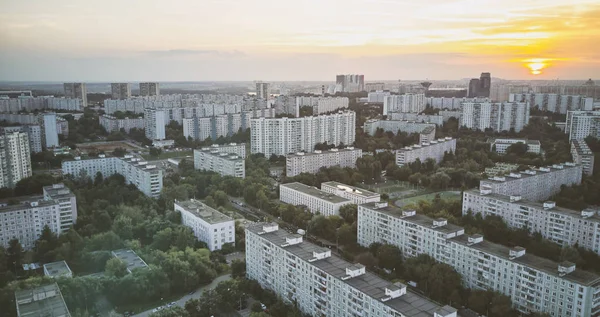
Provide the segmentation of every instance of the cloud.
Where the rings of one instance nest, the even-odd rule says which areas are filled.
[[[224,57],[242,57],[246,55],[244,52],[236,50],[231,51],[209,50],[180,49],[172,49],[170,50],[157,50],[143,51],[142,54],[151,56],[160,57],[178,57],[183,56],[206,55]]]

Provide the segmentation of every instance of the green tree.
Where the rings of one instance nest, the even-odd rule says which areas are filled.
[[[233,260],[231,264],[231,275],[233,278],[244,277],[246,272],[246,265],[245,261],[239,260]]]
[[[23,253],[23,249],[18,239],[12,239],[9,241],[9,245],[6,251],[7,264],[9,269],[16,274],[22,270]]]
[[[118,147],[113,150],[112,155],[116,157],[123,157],[127,152],[124,148],[120,147]]]
[[[256,301],[251,305],[251,312],[255,312],[258,313],[263,311],[260,302]]]
[[[190,316],[188,312],[183,308],[178,306],[175,306],[168,308],[157,312],[150,315],[152,317],[188,317]]]
[[[385,244],[378,248],[376,256],[380,267],[390,270],[401,272],[402,268],[402,256],[401,252],[399,248],[393,245]]]
[[[120,238],[124,240],[128,240],[132,238],[133,236],[133,227],[132,219],[128,217],[123,215],[119,215],[115,220],[113,223],[113,230]]]
[[[127,268],[127,264],[123,261],[117,258],[112,258],[106,262],[105,269],[105,275],[120,278],[124,276],[128,273]]]
[[[158,157],[162,152],[162,149],[154,147],[151,147],[149,150],[149,154],[154,157]]]
[[[339,213],[342,218],[344,219],[344,221],[350,224],[354,223],[357,219],[357,205],[355,204],[348,204],[340,207]]]

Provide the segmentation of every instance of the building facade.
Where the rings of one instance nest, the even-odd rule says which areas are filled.
[[[282,184],[279,186],[280,200],[285,203],[291,204],[297,206],[306,206],[309,211],[314,214],[318,213],[326,216],[339,215],[339,208],[344,205],[353,203],[349,200],[320,190],[314,187],[308,186],[301,183],[296,182],[292,183]]]
[[[129,83],[111,83],[111,98],[117,100],[122,100],[127,99],[131,97],[131,88]]]
[[[403,166],[407,164],[412,163],[419,159],[421,163],[425,163],[426,160],[431,158],[437,163],[441,162],[446,153],[454,153],[456,150],[456,139],[448,137],[417,145],[412,145],[396,151],[396,164],[399,166]]]
[[[262,153],[269,158],[272,154],[279,155],[285,155],[304,151],[307,152],[312,152],[317,143],[325,143],[337,146],[342,145],[352,145],[355,140],[356,131],[355,130],[356,114],[352,111],[346,111],[333,114],[296,118],[255,118],[251,119],[251,154]]]
[[[563,164],[556,164],[549,167],[542,167],[532,170],[528,170],[517,173],[511,173],[506,176],[499,176],[493,177],[480,181],[480,189],[488,191],[495,194],[514,196],[522,196],[524,199],[532,201],[542,201],[546,200],[553,195],[558,193],[563,185],[568,186],[581,184],[582,175],[582,166],[572,163],[565,163]]]
[[[29,141],[30,149],[31,153],[37,153],[42,151],[42,134],[41,129],[39,125],[25,125],[21,126],[2,127],[2,133],[21,132],[27,134]]]
[[[256,97],[260,99],[267,100],[269,99],[270,93],[270,84],[265,82],[256,82]]]
[[[522,93],[518,94],[514,93],[509,95],[509,102],[528,102],[533,107],[537,107],[538,109],[552,112],[565,114],[569,111],[589,111],[593,110],[593,98],[587,97],[580,95],[564,95],[552,93]]]
[[[66,98],[77,99],[81,99],[82,101],[82,105],[84,108],[88,106],[87,103],[87,91],[86,84],[84,83],[64,83],[63,85],[64,91],[64,95]]]
[[[395,134],[399,131],[409,133],[421,133],[425,128],[432,127],[435,134],[435,129],[436,125],[432,123],[426,123],[409,121],[397,120],[383,120],[371,119],[364,122],[363,128],[366,133],[370,135],[375,135],[377,129],[382,129],[386,132],[391,132]]]
[[[151,140],[164,140],[166,137],[165,126],[169,123],[165,109],[146,108],[144,117],[145,123],[145,133],[147,138]]]
[[[223,214],[211,207],[195,199],[174,202],[174,210],[181,213],[182,224],[192,229],[195,235],[198,240],[206,243],[210,251],[221,250],[225,244],[235,245],[235,223],[233,219]]]
[[[149,163],[131,155],[126,155],[122,158],[114,157],[107,157],[102,154],[95,158],[82,159],[78,156],[73,160],[62,162],[62,170],[64,175],[69,175],[78,176],[84,173],[88,176],[94,178],[99,171],[105,179],[114,174],[118,174],[123,175],[127,184],[133,184],[143,193],[148,196],[155,198],[159,196],[163,186],[163,177],[162,170],[158,169],[155,165],[147,164]]]
[[[442,126],[445,121],[443,116],[439,115],[428,115],[415,113],[405,112],[388,112],[387,116],[391,120],[410,121],[426,123],[432,123],[438,126]]]
[[[160,87],[159,83],[155,82],[145,82],[143,83],[139,83],[139,87],[140,93],[139,91],[140,96],[156,96],[160,95]]]
[[[578,140],[576,139],[571,141],[571,152],[573,159],[574,163],[582,165],[583,173],[589,176],[593,175],[594,167],[594,162],[595,158],[594,154],[588,146],[585,140]]]
[[[201,170],[212,171],[224,176],[229,176],[245,178],[245,158],[234,153],[220,152],[220,148],[208,147],[203,148],[194,150],[194,169]]]
[[[323,97],[301,96],[297,96],[295,99],[296,103],[296,107],[294,111],[290,111],[287,113],[294,114],[297,118],[299,115],[299,108],[306,106],[312,107],[313,111],[313,115],[323,114],[339,110],[347,109],[349,105],[349,98],[345,97]]]
[[[541,154],[541,144],[539,140],[515,139],[501,138],[503,139],[492,139],[487,141],[490,143],[490,147],[491,151],[501,154],[506,154],[506,150],[513,144],[522,143],[527,145],[527,152],[530,153]]]
[[[250,126],[250,122],[251,118],[258,118],[262,117],[269,118],[275,117],[275,109],[260,109],[253,111],[243,111],[239,113],[232,113],[206,117],[198,117],[186,118],[182,120],[184,138],[190,137],[199,140],[203,140],[210,138],[214,140],[222,136],[227,137],[239,132],[245,132]]]
[[[558,263],[544,258],[528,254],[524,248],[518,246],[511,248],[485,241],[481,235],[465,236],[463,228],[450,224],[444,219],[434,219],[418,214],[411,210],[403,210],[385,203],[371,203],[358,206],[358,244],[367,247],[374,243],[387,243],[397,246],[405,257],[413,257],[426,253],[437,261],[450,265],[462,276],[464,286],[473,289],[480,289],[496,291],[510,297],[514,307],[523,313],[542,312],[554,317],[562,317],[597,316],[600,312],[600,276],[576,268],[575,264],[567,262]]]
[[[585,139],[588,136],[592,136],[600,139],[600,111],[568,111],[567,113],[565,133],[569,134],[569,139],[572,140],[578,139],[579,140]]]
[[[481,103],[462,103],[462,114],[460,120],[460,126],[483,131],[488,128],[497,132],[514,130],[515,132],[519,132],[529,123],[530,113],[530,107],[528,103],[498,103],[485,102]]]
[[[6,132],[2,135],[0,135],[0,187],[14,187],[21,179],[33,176],[32,171],[29,141],[27,133],[14,131],[16,132]]]
[[[322,150],[316,150],[311,153],[300,152],[295,154],[286,155],[286,176],[291,177],[304,173],[310,173],[314,174],[318,172],[320,168],[325,167],[339,166],[343,168],[346,167],[355,168],[357,159],[362,157],[362,151],[363,150],[351,147],[343,149],[338,149],[334,148],[330,150],[320,151]]]
[[[43,120],[44,134],[45,144],[46,148],[50,148],[59,147],[59,141],[57,127],[57,118],[55,113],[44,113],[43,116]]]
[[[113,116],[109,115],[100,115],[99,118],[99,122],[102,127],[109,133],[113,132],[117,132],[124,128],[125,133],[129,133],[131,129],[135,128],[138,129],[145,129],[145,118],[129,118],[127,117],[123,119],[119,119]]]
[[[332,194],[351,200],[353,203],[358,205],[361,204],[380,201],[380,194],[366,190],[361,188],[343,184],[335,181],[331,181],[329,182],[325,182],[321,184],[321,191]]]
[[[383,115],[387,115],[391,112],[412,113],[420,113],[425,110],[427,104],[426,99],[424,94],[418,94],[406,93],[408,94],[386,96],[383,100]]]
[[[246,227],[246,273],[248,278],[256,281],[264,288],[272,290],[286,302],[295,304],[303,313],[315,316],[342,317],[353,316],[406,316],[457,317],[457,310],[449,306],[441,306],[411,291],[403,284],[389,282],[365,270],[364,265],[350,263],[332,254],[331,250],[304,241],[303,237],[280,230],[276,223],[259,223]]]
[[[336,75],[336,83],[335,92],[347,92],[351,93],[365,91],[365,86],[364,75],[352,74],[346,75]]]
[[[488,98],[469,98],[463,97],[465,98],[451,97],[426,97],[426,104],[431,107],[435,109],[444,109],[450,111],[461,111],[463,103],[477,103],[488,102],[492,101]]]

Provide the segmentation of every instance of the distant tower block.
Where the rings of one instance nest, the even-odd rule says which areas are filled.
[[[421,85],[425,90],[426,92],[432,84],[431,82],[426,81],[424,82],[419,83],[421,84]]]

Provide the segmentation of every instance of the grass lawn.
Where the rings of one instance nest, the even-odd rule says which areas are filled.
[[[441,191],[443,192],[438,192],[422,195],[417,196],[399,200],[399,201],[403,206],[411,204],[415,204],[422,200],[429,201],[433,201],[434,197],[435,199],[436,194],[440,194],[441,199],[452,200],[460,200],[461,198],[460,192],[452,191]]]
[[[148,154],[143,154],[142,157],[147,160],[150,161],[157,160],[161,160],[165,159],[178,157],[193,156],[193,151],[185,151],[165,152],[164,151],[157,157],[159,158],[150,155]]]

